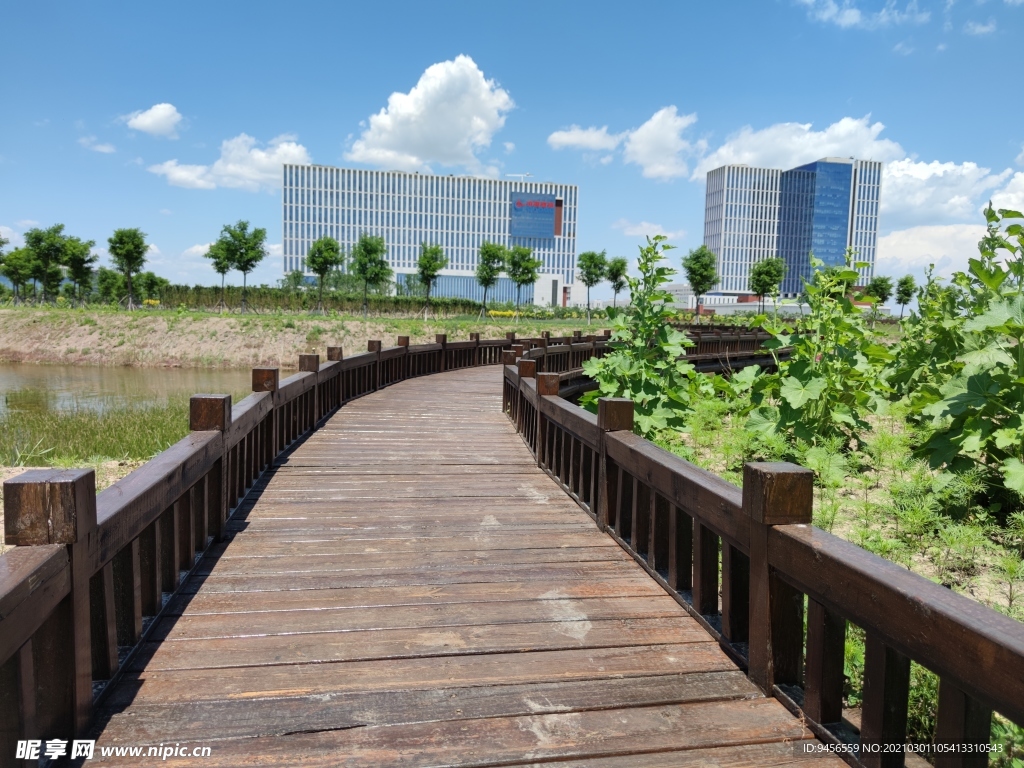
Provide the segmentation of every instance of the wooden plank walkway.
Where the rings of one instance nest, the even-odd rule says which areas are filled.
[[[501,369],[490,366],[408,380],[348,404],[265,476],[229,526],[231,538],[208,555],[98,714],[98,745],[182,744],[211,746],[211,758],[160,760],[161,765],[471,766],[551,763],[561,766],[636,766],[822,764],[820,757],[802,756],[799,742],[812,735],[776,701],[762,696],[702,629],[542,472],[501,411]]]

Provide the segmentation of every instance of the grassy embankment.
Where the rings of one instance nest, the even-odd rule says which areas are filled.
[[[363,352],[369,339],[378,339],[391,346],[399,335],[409,335],[412,344],[433,342],[436,334],[447,333],[450,341],[467,340],[470,332],[480,332],[483,338],[503,338],[508,330],[527,337],[546,330],[557,336],[587,327],[582,320],[526,320],[461,318],[424,320],[407,318],[371,317],[366,320],[352,315],[312,315],[307,313],[233,314],[167,310],[120,312],[109,309],[71,309],[19,307],[0,309],[0,362],[13,362],[154,367],[235,368],[268,365],[294,370],[300,353],[318,353],[325,356],[327,345],[342,345],[347,355]],[[594,324],[595,332],[603,326]]]

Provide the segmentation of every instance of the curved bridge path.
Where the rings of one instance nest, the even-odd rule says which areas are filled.
[[[729,766],[781,764],[840,765],[839,761],[803,755],[801,741],[812,735],[774,699],[764,698],[693,619],[541,471],[501,410],[502,367],[493,365],[409,380],[349,403],[266,474],[229,524],[229,541],[214,547],[98,713],[99,745],[189,744],[211,747],[208,759],[168,759],[160,765],[447,766],[519,765],[552,762],[559,766]]]

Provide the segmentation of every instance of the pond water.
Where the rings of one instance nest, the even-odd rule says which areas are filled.
[[[13,410],[45,411],[86,409],[100,412],[110,409],[165,404],[169,397],[206,393],[234,393],[247,392],[251,384],[251,373],[247,370],[170,369],[13,364],[0,364],[0,415]]]

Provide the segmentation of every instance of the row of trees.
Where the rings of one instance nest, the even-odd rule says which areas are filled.
[[[28,300],[28,283],[32,283],[31,298],[47,303],[56,299],[66,279],[71,285],[71,299],[84,301],[93,288],[94,280],[100,282],[100,291],[111,284],[111,278],[95,268],[99,256],[91,252],[96,242],[65,234],[63,224],[56,224],[48,228],[32,228],[24,234],[25,245],[8,253],[4,250],[10,242],[0,237],[0,273],[10,281],[16,301]],[[141,272],[149,249],[145,234],[138,229],[117,229],[108,240],[108,249],[114,273],[124,280],[127,288],[127,298],[129,309],[133,304],[132,278]]]

